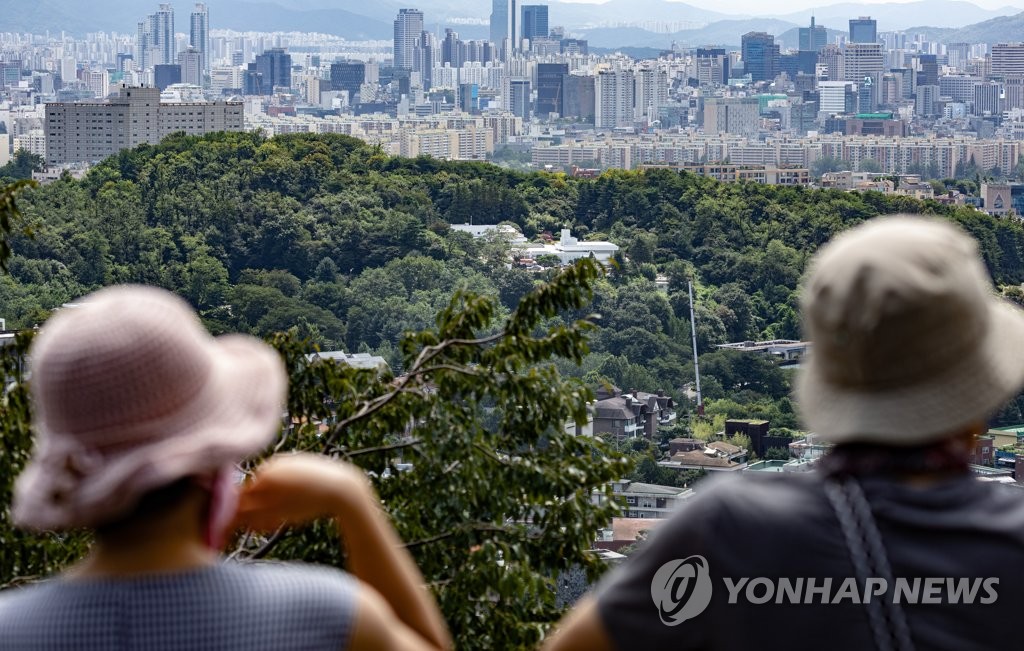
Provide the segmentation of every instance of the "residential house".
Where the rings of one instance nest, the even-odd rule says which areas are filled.
[[[614,496],[621,503],[623,517],[630,518],[662,519],[669,517],[676,508],[684,501],[693,497],[694,493],[691,488],[682,488],[637,482],[626,480],[620,480],[612,484]],[[605,495],[603,491],[595,490],[592,494],[592,503],[599,504],[604,501]]]
[[[660,466],[677,470],[703,470],[711,472],[726,472],[743,470],[747,465],[745,461],[739,461],[733,460],[745,456],[747,451],[722,442],[715,442],[702,449],[676,453],[667,461],[658,462]]]
[[[593,408],[595,434],[610,434],[620,437],[633,437],[642,436],[653,439],[659,428],[671,426],[676,421],[676,413],[673,399],[660,391],[656,394],[634,391],[633,392],[612,396],[596,402]]]

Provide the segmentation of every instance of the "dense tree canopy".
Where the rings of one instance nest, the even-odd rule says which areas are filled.
[[[395,158],[351,138],[334,135],[295,135],[270,139],[249,133],[178,136],[112,156],[79,181],[67,177],[18,196],[22,217],[10,234],[9,274],[0,274],[0,314],[11,327],[31,328],[62,304],[111,283],[147,283],[169,288],[188,299],[213,332],[293,333],[275,340],[293,369],[291,408],[299,423],[338,418],[345,426],[326,435],[297,425],[286,445],[323,449],[355,459],[379,478],[379,491],[423,566],[463,647],[506,648],[531,645],[557,615],[552,589],[555,574],[571,564],[589,564],[582,549],[609,511],[586,505],[590,489],[626,472],[619,452],[637,461],[636,479],[686,484],[694,477],[670,477],[656,464],[657,442],[617,452],[565,435],[565,421],[580,420],[591,391],[607,385],[670,393],[686,408],[685,390],[693,379],[687,281],[693,281],[703,385],[711,420],[667,435],[708,435],[727,416],[768,418],[775,427],[799,427],[789,393],[789,373],[766,358],[715,349],[716,344],[752,339],[799,338],[798,284],[813,251],[839,232],[880,213],[929,213],[958,222],[977,239],[989,270],[1010,298],[1024,303],[1024,229],[1019,222],[906,197],[730,183],[664,169],[608,172],[595,179],[513,171],[488,164]],[[569,226],[580,239],[610,239],[622,248],[607,276],[588,262],[557,276],[553,270],[535,273],[508,265],[504,243],[450,229],[462,223],[514,223],[531,240]],[[80,539],[14,538],[3,540],[0,567],[15,574],[48,572],[80,551]],[[395,375],[410,373],[399,385],[303,361],[312,347],[376,352],[387,359]],[[21,386],[7,395],[1,420],[7,482],[25,458],[27,405]],[[257,551],[338,562],[322,530],[314,528]],[[415,473],[398,472],[397,460],[414,458]],[[422,366],[424,351],[438,351],[434,368]],[[1003,418],[1020,418],[1021,407],[1015,403]],[[444,499],[426,503],[441,485]]]
[[[52,309],[92,289],[109,283],[140,282],[168,287],[189,299],[214,331],[242,330],[261,335],[295,326],[324,348],[384,350],[400,365],[394,351],[402,332],[427,327],[457,287],[497,297],[500,311],[507,314],[542,275],[506,267],[501,243],[450,230],[449,223],[514,223],[530,238],[568,226],[582,239],[609,239],[622,247],[619,268],[597,285],[595,302],[604,327],[591,344],[595,354],[607,354],[592,372],[621,386],[641,381],[675,393],[691,378],[686,279],[696,282],[699,343],[703,352],[724,341],[800,336],[795,289],[812,252],[836,233],[874,215],[900,211],[934,213],[958,221],[980,240],[988,267],[999,282],[1014,285],[1024,280],[1024,232],[1018,223],[902,197],[717,182],[690,174],[661,169],[636,172],[610,171],[596,179],[574,179],[561,174],[515,172],[488,164],[394,158],[351,138],[332,135],[296,135],[267,139],[253,133],[230,133],[197,138],[173,135],[161,144],[123,152],[94,168],[81,182],[66,178],[26,194],[21,204],[31,236],[14,234],[10,276],[0,278],[0,315],[15,327],[38,324]],[[668,292],[660,291],[653,280],[659,273],[669,277]]]

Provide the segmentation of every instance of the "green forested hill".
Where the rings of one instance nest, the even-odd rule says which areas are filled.
[[[487,164],[391,158],[351,137],[298,135],[269,139],[235,132],[199,138],[170,137],[161,144],[124,152],[93,169],[83,181],[61,180],[29,193],[20,204],[35,237],[15,236],[9,276],[0,275],[0,316],[16,327],[32,326],[57,306],[103,284],[130,282],[152,283],[175,290],[194,303],[214,331],[242,330],[262,335],[295,326],[327,348],[376,351],[399,364],[394,346],[401,332],[429,325],[459,285],[500,297],[503,309],[510,310],[541,275],[506,267],[503,246],[451,231],[447,224],[515,222],[530,239],[568,224],[581,239],[610,239],[624,248],[620,267],[600,283],[593,307],[603,318],[583,367],[562,370],[638,389],[678,391],[691,377],[686,277],[697,280],[699,343],[707,352],[714,343],[752,338],[799,337],[796,288],[808,256],[833,234],[874,215],[900,211],[937,213],[960,222],[978,238],[992,273],[999,283],[1018,284],[1024,279],[1024,228],[1017,222],[901,197],[740,184],[730,185],[666,170],[608,172],[596,179],[574,179],[558,174],[512,172]],[[735,370],[736,359],[717,353],[709,354],[707,395],[755,401],[763,396]],[[671,278],[668,293],[658,291],[653,281],[658,272]]]

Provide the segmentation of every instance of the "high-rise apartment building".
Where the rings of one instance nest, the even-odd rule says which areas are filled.
[[[645,67],[635,72],[634,81],[635,85],[634,92],[634,116],[637,120],[646,118],[649,122],[657,119],[659,108],[667,103],[668,85],[667,73],[663,70],[649,67]]]
[[[634,117],[634,107],[635,87],[634,72],[627,70],[606,70],[598,73],[595,82],[595,127],[600,128],[613,129],[619,127],[632,126]]]
[[[744,64],[744,69],[746,73],[751,75],[752,81],[769,81],[774,79],[777,74],[780,54],[779,47],[774,41],[774,36],[764,32],[748,32],[741,37],[741,54]]]
[[[812,14],[810,26],[805,28],[799,28],[799,50],[804,51],[819,52],[828,42],[827,29],[821,25],[816,25],[814,16]]]
[[[169,4],[160,4],[157,12],[144,18],[138,25],[136,51],[135,59],[138,63],[138,69],[147,69],[160,64],[176,64],[177,55],[175,39],[174,8]]]
[[[849,42],[854,43],[876,43],[878,39],[877,36],[877,21],[868,17],[860,17],[856,19],[850,19],[849,24],[849,31],[850,37]]]
[[[200,68],[203,74],[209,74],[211,66],[211,44],[209,32],[209,14],[206,5],[202,3],[197,3],[190,17],[190,46],[200,53]]]
[[[394,67],[398,69],[412,71],[414,68],[415,52],[417,40],[424,31],[424,15],[419,9],[399,9],[399,13],[394,23],[394,40],[393,44],[394,62]]]
[[[160,89],[122,87],[115,99],[103,102],[65,103],[48,103],[45,107],[44,129],[46,141],[46,160],[49,165],[58,165],[70,162],[88,162],[101,160],[122,150],[142,144],[156,144],[168,134],[181,131],[193,136],[218,131],[240,131],[244,129],[243,107],[241,102],[160,104]]]
[[[523,5],[521,15],[521,39],[528,39],[532,44],[536,38],[545,38],[549,35],[548,16],[548,5]]]

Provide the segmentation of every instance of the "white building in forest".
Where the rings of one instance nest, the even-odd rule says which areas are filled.
[[[594,241],[580,242],[570,234],[570,229],[561,229],[561,237],[559,241],[552,244],[528,244],[518,249],[523,256],[536,259],[540,256],[550,255],[557,256],[561,265],[567,265],[578,259],[592,257],[603,264],[608,264],[609,260],[619,251],[619,247],[613,243],[602,241]]]

